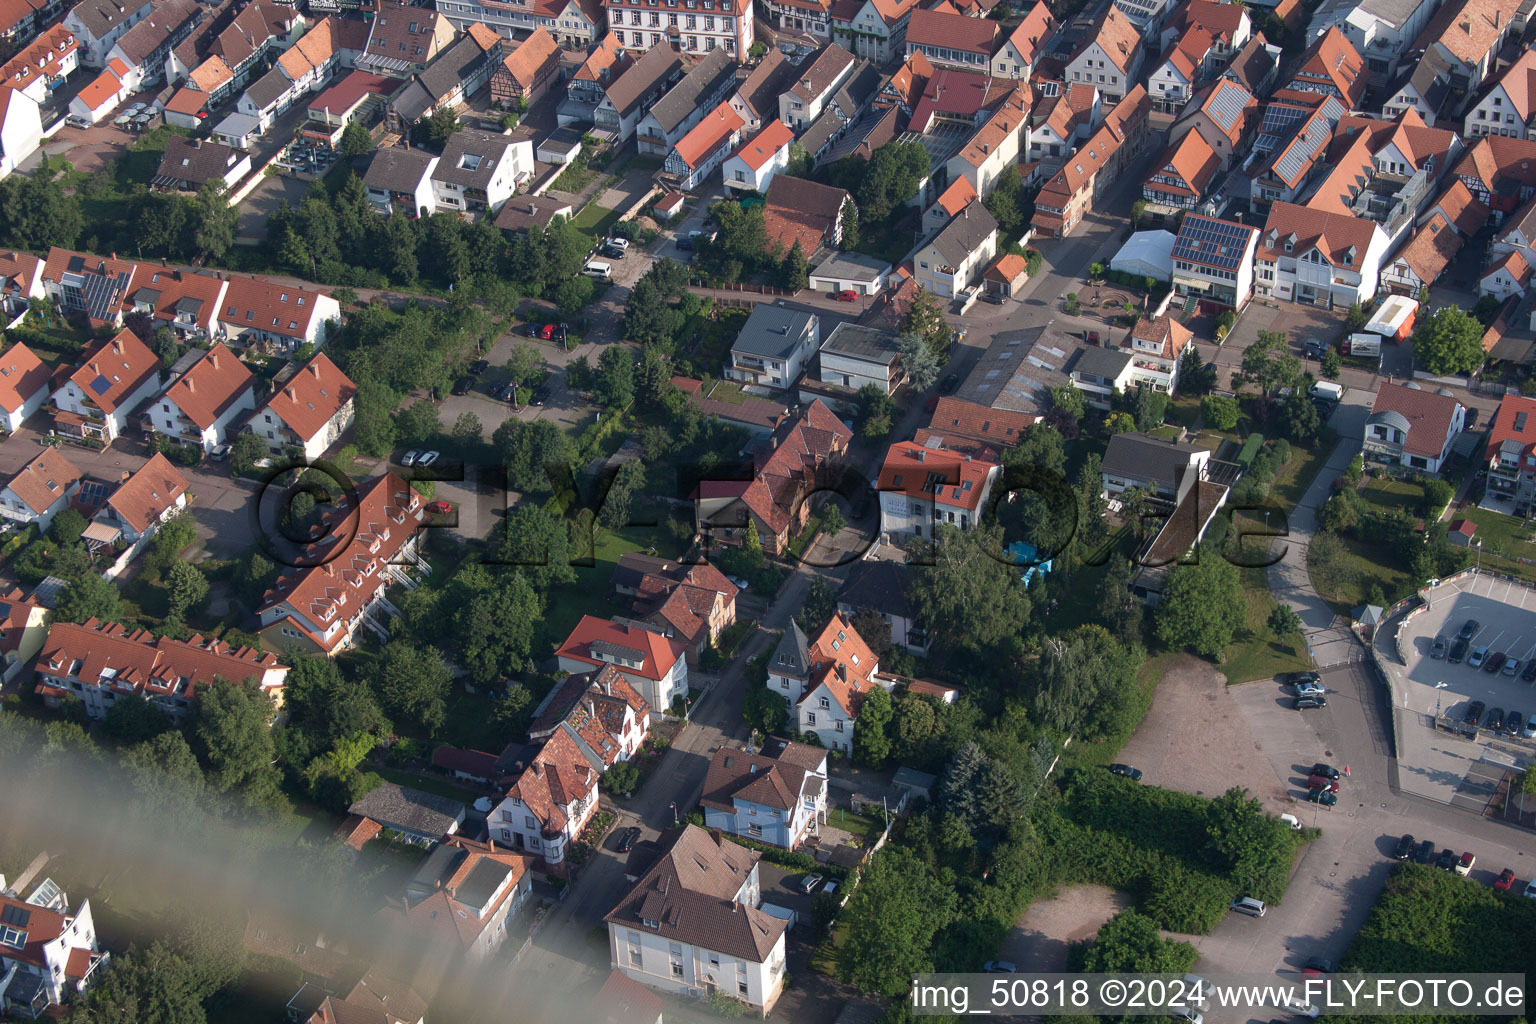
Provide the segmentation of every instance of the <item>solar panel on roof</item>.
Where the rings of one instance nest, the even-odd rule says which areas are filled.
[[[104,375],[98,375],[91,383],[90,388],[98,396],[104,395],[111,389],[111,381]]]
[[[1180,259],[1229,270],[1238,269],[1251,230],[1237,224],[1194,215],[1187,215],[1176,239],[1172,254],[1173,258]]]
[[[8,903],[0,913],[0,921],[18,927],[24,927],[29,923],[31,911]]]

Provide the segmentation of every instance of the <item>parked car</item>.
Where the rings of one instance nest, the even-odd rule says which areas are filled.
[[[1486,706],[1483,701],[1473,701],[1469,706],[1464,714],[1464,724],[1471,726],[1476,726],[1480,721]]]
[[[952,373],[946,375],[941,381],[938,388],[939,393],[943,395],[950,395],[954,393],[957,388],[960,380],[956,374]]]
[[[1504,716],[1503,708],[1493,708],[1489,712],[1486,720],[1484,724],[1484,728],[1496,732],[1502,729]]]
[[[417,450],[409,450],[401,458],[399,464],[403,467],[412,467],[421,456],[421,452]]]
[[[1536,878],[1533,878],[1527,885],[1524,890],[1523,895],[1528,898],[1536,899]]]
[[[602,255],[606,258],[616,260],[623,260],[626,256],[626,250],[609,245],[603,247],[601,251]]]
[[[550,389],[546,386],[541,386],[534,391],[531,398],[532,404],[538,406],[542,406],[550,394]]]
[[[1336,794],[1326,789],[1311,789],[1308,794],[1308,799],[1312,802],[1325,806],[1332,806],[1336,804],[1338,799]]]
[[[1533,714],[1526,723],[1523,733],[1523,738],[1536,738],[1536,714]]]
[[[1332,780],[1336,780],[1340,778],[1342,774],[1339,770],[1326,763],[1319,762],[1314,764],[1310,770],[1310,774],[1323,777]]]
[[[1521,675],[1522,681],[1529,682],[1536,681],[1536,656],[1527,660]]]
[[[426,511],[433,515],[447,515],[453,511],[453,507],[451,503],[441,500],[430,502],[426,507]]]
[[[470,366],[468,371],[471,375],[478,376],[482,374],[488,370],[490,365],[489,361],[485,359],[478,359]]]
[[[1322,776],[1318,776],[1314,775],[1309,777],[1307,783],[1309,790],[1316,790],[1321,789],[1336,793],[1339,791],[1340,786],[1338,781],[1328,779]]]
[[[1299,711],[1327,707],[1327,701],[1325,697],[1315,695],[1294,698],[1292,705],[1294,709]]]
[[[641,828],[631,826],[623,830],[620,834],[617,846],[617,852],[622,853],[627,853],[631,851],[641,835]]]
[[[1420,844],[1414,856],[1414,861],[1425,866],[1433,863],[1435,853],[1434,844],[1431,840],[1425,839]]]
[[[1457,874],[1464,877],[1469,875],[1476,862],[1476,856],[1469,852],[1464,852],[1461,856],[1454,869]]]
[[[430,466],[436,462],[440,456],[439,451],[431,450],[420,455],[416,461],[416,465],[420,467],[426,467]]]
[[[1463,625],[1458,633],[1458,639],[1466,640],[1470,641],[1481,628],[1480,623],[1474,619],[1468,619]]]
[[[1126,777],[1138,782],[1142,779],[1143,775],[1142,771],[1130,765],[1118,763],[1113,763],[1108,766],[1108,770],[1112,773],[1121,776]]]
[[[984,972],[991,973],[1003,973],[1007,974],[1018,973],[1018,969],[1016,964],[1010,961],[988,961],[983,968]]]
[[[622,250],[627,250],[630,246],[630,241],[625,238],[615,236],[606,240],[605,245]]]
[[[749,589],[749,581],[742,577],[736,576],[728,576],[728,580],[740,590],[745,590]]]
[[[1444,659],[1446,654],[1448,645],[1446,639],[1442,636],[1436,636],[1433,641],[1430,650],[1430,657],[1435,660],[1440,660]]]
[[[1510,677],[1518,675],[1523,663],[1518,658],[1510,657],[1504,663],[1501,670],[1503,675]]]
[[[1298,694],[1323,692],[1320,676],[1314,672],[1291,673],[1287,678],[1287,682],[1295,689]]]
[[[1513,737],[1518,737],[1523,731],[1525,724],[1525,720],[1522,712],[1512,709],[1505,715],[1504,729]]]
[[[1303,973],[1311,975],[1337,973],[1337,965],[1331,960],[1317,956],[1312,956],[1307,959]]]
[[[1286,813],[1279,816],[1280,821],[1294,831],[1300,831],[1303,827],[1298,818],[1294,815]]]
[[[1449,848],[1443,848],[1436,862],[1435,866],[1440,869],[1450,871],[1456,867],[1458,859],[1454,851]]]
[[[1406,860],[1410,858],[1415,846],[1415,838],[1410,834],[1404,834],[1400,839],[1395,847],[1394,854],[1395,859],[1400,860]]]
[[[831,296],[834,300],[851,302],[858,301],[859,295],[857,291],[849,289],[832,292]]]
[[[1503,652],[1493,652],[1486,660],[1483,667],[1483,671],[1491,674],[1496,673],[1500,670],[1507,659],[1507,655]]]
[[[1509,892],[1515,880],[1514,870],[1505,868],[1493,884],[1493,889],[1502,892]]]
[[[538,338],[542,329],[542,325],[530,323],[526,327],[526,336],[530,338]]]
[[[551,323],[543,325],[539,333],[539,337],[543,340],[550,340],[563,339],[565,336],[564,329],[564,325],[560,323]]]
[[[1487,659],[1490,653],[1488,647],[1485,645],[1476,647],[1472,650],[1467,662],[1470,667],[1474,669],[1481,668]]]
[[[210,453],[211,458],[216,461],[222,461],[229,457],[233,447],[227,443],[214,446]]]
[[[798,890],[805,894],[811,894],[817,891],[825,880],[823,875],[813,873],[805,876],[800,879],[797,885]]]
[[[1467,640],[1463,639],[1457,639],[1451,645],[1448,655],[1448,662],[1452,664],[1459,664],[1465,659],[1469,644]]]
[[[924,405],[925,412],[932,414],[936,409],[941,396],[936,394],[929,397],[926,401]]]
[[[693,240],[691,236],[679,235],[675,240],[675,244],[678,249],[687,251],[693,249]]]
[[[452,389],[453,396],[463,396],[469,393],[474,383],[475,378],[471,376],[465,376],[458,379]]]

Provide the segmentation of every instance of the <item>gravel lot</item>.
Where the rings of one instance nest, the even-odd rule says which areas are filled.
[[[1107,920],[1131,904],[1126,894],[1100,886],[1084,885],[1066,889],[1052,898],[1035,901],[1013,928],[1004,944],[1002,958],[1014,962],[1024,973],[1059,972],[1066,970],[1068,945],[1090,939]]]

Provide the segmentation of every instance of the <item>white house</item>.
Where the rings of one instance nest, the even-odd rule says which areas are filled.
[[[452,135],[431,177],[435,201],[438,207],[454,212],[471,211],[496,211],[521,183],[531,180],[534,170],[533,144],[531,139],[519,138],[473,129],[462,129]]]
[[[1130,353],[1121,349],[1108,347],[1089,346],[1078,350],[1068,372],[1069,381],[1089,405],[1102,410],[1112,409],[1116,393],[1123,393],[1131,385],[1132,359]]]
[[[999,103],[966,143],[949,160],[946,167],[951,180],[966,179],[979,195],[986,195],[1003,170],[1018,163],[1027,150],[1031,128],[1030,92],[1027,86],[1019,86]]]
[[[838,324],[821,344],[819,362],[819,379],[824,383],[856,391],[871,385],[887,395],[893,393],[903,379],[898,337],[890,332],[850,322],[843,322]]]
[[[55,432],[111,442],[132,422],[133,412],[160,389],[160,358],[130,331],[125,330],[90,351],[69,378],[53,395]]]
[[[1105,496],[1117,495],[1131,488],[1140,488],[1156,498],[1173,503],[1181,502],[1195,484],[1209,477],[1210,450],[1200,446],[1137,432],[1127,432],[1112,436],[1106,449],[1101,466],[1101,482]]]
[[[1144,54],[1141,32],[1118,7],[1111,6],[1090,31],[1084,43],[1067,63],[1065,81],[1096,84],[1108,104],[1118,103],[1137,82]]]
[[[667,154],[664,161],[664,179],[683,191],[692,191],[709,178],[723,163],[740,138],[743,120],[727,101],[722,101],[713,110],[690,129]]]
[[[0,88],[0,178],[8,175],[38,151],[42,140],[42,129],[39,104],[25,92],[11,88]]]
[[[405,905],[391,904],[391,909],[403,909],[404,924],[419,931],[428,944],[422,959],[429,964],[462,958],[466,964],[481,964],[512,937],[508,926],[531,893],[534,861],[526,855],[501,848],[494,842],[479,842],[460,835],[449,835],[436,845],[405,886]],[[355,1006],[361,1004],[355,1013],[336,1013],[333,1001],[330,1014],[316,1013],[313,1019],[328,1021],[372,1020],[379,1024],[421,1024],[422,1012],[413,1006],[407,1010],[398,990],[382,998],[375,984],[362,1000],[358,995],[370,979],[366,976],[348,1000]],[[442,921],[452,921],[452,926],[444,929]]]
[[[913,258],[916,268],[915,278],[921,287],[943,300],[959,298],[978,281],[982,272],[996,254],[998,224],[979,199],[971,202],[936,235],[916,252]]]
[[[779,98],[779,118],[798,131],[802,131],[819,117],[827,103],[839,87],[850,78],[858,64],[855,56],[836,43],[828,43],[818,54],[798,70],[794,80]]]
[[[231,276],[221,303],[222,309],[217,317],[216,336],[222,340],[247,345],[270,344],[289,354],[305,344],[322,347],[333,329],[340,325],[340,304],[325,290],[253,277]]]
[[[294,445],[301,448],[306,459],[319,459],[353,423],[356,386],[324,353],[317,353],[311,360],[285,380],[277,382],[271,398],[246,424],[246,429],[260,437],[275,452]]]
[[[912,12],[918,5],[918,0],[855,0],[851,5],[834,4],[830,14],[833,38],[860,59],[869,60],[877,66],[884,66],[904,51],[906,28]]]
[[[90,547],[124,544],[127,548],[117,561],[125,567],[157,533],[161,525],[187,504],[187,478],[162,454],[157,452],[116,489],[93,518],[84,538]]]
[[[24,421],[39,410],[49,398],[52,373],[36,354],[22,342],[18,341],[0,353],[0,423],[8,432],[14,432],[20,428]]]
[[[1254,259],[1261,232],[1256,228],[1191,212],[1185,215],[1171,251],[1173,288],[1177,294],[1197,296],[1202,312],[1219,314],[1229,309],[1241,309],[1252,295],[1254,284]]]
[[[755,1011],[765,1016],[775,1004],[785,984],[786,940],[790,920],[763,911],[757,864],[761,855],[693,825],[663,833],[661,856],[606,917],[612,967],[638,982],[676,995],[701,997],[710,992],[718,992],[747,1003]]]
[[[695,0],[695,8],[678,8],[661,13],[640,0],[601,0],[608,17],[608,29],[617,36],[620,43],[642,51],[669,41],[687,53],[704,55],[719,48],[734,59],[743,59],[754,44],[754,6],[752,0]]]
[[[1465,426],[1466,409],[1446,390],[1429,391],[1416,384],[1383,383],[1378,390],[1371,414],[1365,422],[1363,439],[1364,455],[1367,460],[1432,473],[1439,473],[1457,436]]]
[[[5,86],[24,93],[40,106],[45,105],[53,94],[80,65],[80,41],[65,23],[58,23],[48,29],[18,52],[0,68],[0,80]]]
[[[731,349],[730,361],[723,371],[726,379],[746,381],[785,389],[797,380],[820,344],[820,319],[817,314],[768,303],[758,303],[739,331]]]
[[[992,488],[1000,473],[1000,466],[996,463],[910,442],[900,442],[890,446],[881,467],[879,478],[882,532],[898,544],[911,537],[931,537],[939,524],[948,524],[964,531],[980,521]]]
[[[1489,134],[1525,139],[1533,137],[1529,122],[1536,111],[1536,51],[1524,50],[1514,63],[1505,68],[1494,81],[1488,91],[1465,114],[1463,136],[1468,139]]]
[[[16,1019],[45,1019],[50,1007],[61,1007],[72,994],[85,991],[109,967],[110,954],[99,950],[89,900],[83,900],[73,912],[67,905],[67,899],[51,879],[44,879],[27,900],[0,894],[0,976],[5,1010]]]
[[[638,623],[621,620],[610,621],[584,615],[557,652],[558,668],[570,673],[584,672],[610,665],[616,668],[654,710],[663,711],[688,694],[686,646]]]
[[[491,838],[539,859],[539,872],[563,877],[569,871],[567,853],[598,807],[598,771],[594,769],[567,730],[557,730],[510,787],[506,795],[486,819]]]
[[[1177,385],[1180,358],[1186,347],[1193,342],[1193,333],[1181,323],[1165,315],[1154,317],[1142,316],[1134,326],[1123,349],[1132,356],[1131,369],[1131,386],[1148,387],[1155,391],[1173,393]]]
[[[120,3],[109,0],[85,0],[72,7],[61,24],[79,40],[82,53],[81,60],[87,67],[100,68],[104,66],[109,52],[118,40],[134,25],[149,15],[154,6],[149,0],[126,0]]]
[[[79,491],[82,474],[56,447],[47,447],[22,467],[0,490],[0,517],[14,525],[37,524],[39,531],[46,532],[56,514],[68,506],[71,498]]]
[[[223,343],[217,343],[184,374],[173,382],[160,397],[151,404],[147,417],[155,431],[180,443],[193,444],[207,452],[233,438],[232,424],[245,419],[255,406],[254,375]]]
[[[1045,2],[1036,2],[991,58],[990,73],[992,77],[1025,80],[1031,78],[1037,58],[1054,34],[1057,24]]]
[[[399,210],[409,215],[430,215],[436,207],[431,178],[440,158],[423,150],[390,147],[377,151],[364,177],[364,183],[369,199],[377,211],[387,215]]]
[[[1256,287],[1259,293],[1285,300],[1331,307],[1367,301],[1377,292],[1380,268],[1385,258],[1388,241],[1378,222],[1282,202],[1273,203],[1256,250]]]
[[[1338,26],[1355,49],[1365,60],[1367,70],[1376,85],[1383,85],[1398,73],[1403,60],[1412,52],[1414,43],[1440,5],[1436,0],[1325,0],[1312,15],[1307,26],[1308,38],[1315,38],[1332,25]]]
[[[721,166],[726,189],[766,193],[773,176],[787,166],[795,133],[781,120],[772,120],[753,136],[745,141]]]
[[[771,738],[756,752],[722,744],[713,755],[700,799],[706,826],[789,850],[798,849],[807,838],[819,835],[819,826],[826,822],[827,798],[827,751],[812,746]]]
[[[69,101],[68,108],[70,114],[94,124],[99,122],[119,106],[132,91],[128,81],[130,72],[127,66],[117,56],[108,59],[107,66]]]

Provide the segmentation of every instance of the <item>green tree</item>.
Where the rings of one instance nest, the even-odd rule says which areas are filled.
[[[451,435],[462,450],[471,449],[479,444],[483,435],[483,426],[479,418],[475,413],[466,411],[457,418],[452,429]]]
[[[243,789],[254,799],[276,790],[277,772],[273,765],[275,750],[270,722],[277,709],[253,679],[236,684],[215,677],[213,683],[200,691],[193,730],[199,756],[205,767],[208,786],[215,794]]]
[[[291,667],[286,679],[285,706],[289,713],[291,725],[314,735],[327,747],[341,738],[365,733],[380,738],[387,736],[392,727],[372,691],[363,680],[348,678],[331,659],[288,651],[283,660]]]
[[[901,367],[905,372],[914,391],[926,391],[937,382],[941,368],[939,360],[935,358],[933,351],[922,337],[912,333],[907,333],[900,336],[899,347]]]
[[[1164,939],[1155,920],[1132,909],[1127,909],[1118,913],[1103,925],[1086,951],[1083,970],[1092,973],[1149,973],[1182,974],[1192,967],[1198,955],[1193,946],[1186,942]]]
[[[1294,850],[1287,827],[1266,811],[1257,799],[1250,797],[1245,789],[1232,787],[1205,806],[1209,856],[1229,874],[1238,892],[1266,899],[1278,899],[1282,893],[1273,890],[1270,880],[1276,878],[1284,879]]]
[[[416,646],[402,639],[393,639],[383,649],[378,695],[385,708],[398,719],[409,720],[430,734],[445,720],[450,686],[449,668],[436,648]]]
[[[558,425],[547,420],[521,421],[509,419],[496,429],[492,438],[494,447],[507,466],[509,479],[514,489],[523,492],[545,492],[551,489],[551,473],[560,474],[570,469],[574,452],[571,442]]]
[[[943,649],[979,652],[998,646],[1005,638],[1015,635],[1028,622],[1030,608],[1028,594],[1018,584],[1015,571],[993,556],[1003,551],[1001,530],[995,525],[977,525],[964,532],[948,525],[937,527],[931,563],[918,566],[911,579],[909,592],[918,620],[928,624],[933,641]]]
[[[209,586],[207,578],[197,565],[184,561],[176,561],[168,567],[162,578],[162,584],[167,592],[168,613],[171,619],[182,621],[188,611],[197,606],[207,597]]]
[[[348,123],[342,134],[340,142],[340,149],[343,156],[351,158],[363,155],[371,151],[374,147],[374,142],[370,133],[360,119],[355,119]]]
[[[178,341],[174,332],[167,328],[157,328],[154,334],[154,343],[156,353],[159,357],[164,368],[170,368],[182,354],[182,347]]]
[[[619,410],[630,404],[634,395],[635,360],[633,351],[622,345],[613,345],[605,348],[601,354],[593,385],[594,396],[599,404],[610,410]]]
[[[902,324],[902,336],[910,334],[922,338],[935,358],[942,365],[947,359],[951,335],[951,330],[935,297],[925,289],[920,287],[909,305],[907,314]]]
[[[117,743],[127,746],[150,741],[157,736],[174,728],[174,722],[160,707],[134,694],[121,695],[108,707],[103,724],[103,732]]]
[[[570,583],[576,581],[570,532],[565,521],[553,506],[522,502],[508,512],[498,546],[498,558],[501,563],[516,567],[517,571],[526,575],[536,591],[543,593],[555,584]]]
[[[1097,590],[1097,621],[1113,636],[1131,638],[1140,636],[1145,607],[1131,588],[1136,572],[1136,566],[1125,558],[1112,558],[1106,567]]]
[[[781,262],[779,273],[781,287],[793,293],[808,287],[809,267],[804,251],[797,237]]]
[[[83,623],[93,618],[106,622],[120,621],[122,617],[118,588],[95,572],[86,571],[72,576],[58,595],[53,614],[56,620],[68,622]]]
[[[758,528],[755,519],[749,518],[747,525],[743,533],[742,551],[748,562],[753,568],[762,568],[765,563],[765,557]]]
[[[510,383],[519,389],[527,386],[544,367],[544,356],[537,347],[528,343],[520,343],[512,349],[505,367]]]
[[[1009,163],[998,175],[984,201],[984,205],[998,223],[999,237],[1005,240],[1017,239],[1028,226],[1032,215],[1033,205],[1029,198],[1016,165]]]
[[[752,728],[768,736],[781,733],[790,720],[785,699],[767,687],[766,676],[763,684],[748,684],[743,704],[742,718]]]
[[[56,543],[67,546],[79,543],[81,536],[88,524],[83,515],[73,508],[66,508],[56,514],[48,530],[48,536]]]
[[[1070,415],[1073,420],[1080,419],[1086,414],[1086,404],[1082,392],[1070,385],[1061,385],[1051,389],[1052,409],[1061,409]]]
[[[1219,431],[1232,431],[1236,426],[1241,413],[1239,405],[1235,398],[1207,394],[1201,399],[1200,406],[1201,418],[1206,427]]]
[[[593,279],[584,275],[578,275],[562,282],[555,288],[554,299],[560,312],[568,318],[574,318],[580,316],[585,308],[593,302],[596,292],[596,285]]]
[[[683,320],[680,312],[671,306],[668,297],[653,277],[654,269],[633,286],[625,312],[624,337],[644,345],[672,345]]]
[[[197,541],[195,526],[190,514],[183,510],[178,512],[161,524],[145,556],[145,570],[152,577],[161,576],[170,565],[182,559],[182,552]]]
[[[823,508],[820,514],[822,531],[827,538],[831,539],[836,537],[847,525],[839,507],[835,503],[828,502]]]
[[[1195,395],[1204,395],[1213,390],[1217,382],[1217,372],[1215,368],[1207,369],[1204,360],[1194,345],[1188,345],[1180,358],[1177,390],[1180,394]]]
[[[645,466],[637,460],[630,460],[621,464],[610,487],[598,516],[598,523],[605,528],[616,530],[628,525],[631,519],[634,496],[645,487]]]
[[[1156,610],[1155,620],[1158,638],[1171,649],[1189,648],[1205,656],[1220,656],[1244,622],[1246,603],[1236,568],[1216,553],[1197,549],[1198,559],[1191,563],[1174,565],[1170,570],[1164,595]]]
[[[197,257],[201,260],[217,260],[222,258],[234,244],[238,220],[238,210],[228,202],[223,181],[214,180],[206,183],[200,188],[192,202],[194,230],[193,241]]]
[[[437,404],[427,399],[420,399],[396,414],[396,424],[399,437],[405,443],[423,444],[434,441],[443,434],[443,427]]]
[[[1285,335],[1278,332],[1260,330],[1254,344],[1244,351],[1239,372],[1243,381],[1258,385],[1265,396],[1286,387],[1296,387],[1300,382],[1302,371],[1301,361],[1288,350],[1288,344]]]
[[[913,975],[933,970],[932,951],[934,937],[953,920],[959,908],[956,893],[927,864],[905,847],[895,844],[869,861],[842,917],[848,935],[838,954],[838,978],[863,990],[889,997],[903,996],[911,986]]]
[[[383,381],[368,377],[358,381],[358,390],[354,403],[355,411],[354,438],[359,448],[367,454],[377,457],[386,456],[396,444],[399,436],[393,413],[399,397]],[[390,221],[406,219],[391,217]]]
[[[268,457],[269,453],[267,446],[260,436],[253,432],[239,434],[232,445],[231,460],[234,471],[238,473],[246,473],[253,469],[257,461]]]
[[[459,130],[461,126],[452,108],[445,106],[437,109],[430,115],[415,122],[412,126],[410,132],[412,143],[438,153],[442,152],[450,138]]]
[[[1288,605],[1277,603],[1276,607],[1272,610],[1267,620],[1267,625],[1277,638],[1282,640],[1289,636],[1300,634],[1304,625],[1297,612]]]
[[[854,757],[859,763],[876,770],[883,768],[892,747],[887,732],[893,713],[892,701],[888,693],[880,687],[875,687],[869,692],[862,707],[854,738]]]
[[[602,775],[600,782],[603,789],[609,793],[627,797],[633,793],[640,780],[638,769],[630,761],[618,761]]]
[[[1043,719],[1060,732],[1096,739],[1133,724],[1125,716],[1135,714],[1136,674],[1145,655],[1139,643],[1124,643],[1098,623],[1080,627],[1048,643],[1037,665],[1036,704]]]
[[[1443,375],[1470,373],[1482,365],[1485,355],[1482,345],[1483,327],[1477,320],[1458,307],[1446,305],[1428,317],[1420,319],[1413,335],[1414,354],[1417,362],[1432,374]]]
[[[818,634],[832,618],[836,611],[837,597],[836,590],[826,578],[816,574],[812,579],[799,613],[796,617],[803,631],[812,635]]]
[[[1342,359],[1338,351],[1334,348],[1330,347],[1323,355],[1320,360],[1320,371],[1322,376],[1330,380],[1338,380],[1342,369]]]

